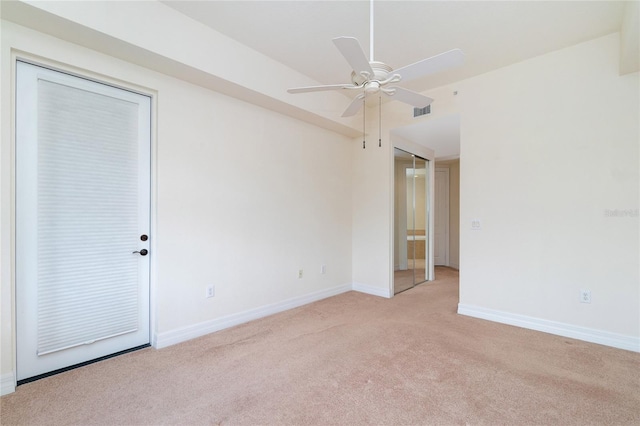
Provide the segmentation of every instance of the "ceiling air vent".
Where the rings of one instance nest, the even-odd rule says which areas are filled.
[[[414,108],[413,118],[417,117],[425,115],[430,114],[430,105],[427,106],[423,108]]]

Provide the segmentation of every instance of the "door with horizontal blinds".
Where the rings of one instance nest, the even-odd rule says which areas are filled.
[[[18,61],[16,83],[16,278],[17,379],[23,380],[149,343],[150,114],[150,98],[130,91]]]

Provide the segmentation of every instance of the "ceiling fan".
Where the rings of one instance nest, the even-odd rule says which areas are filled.
[[[360,92],[344,112],[341,117],[347,117],[355,115],[362,107],[367,96],[382,93],[394,99],[422,109],[432,103],[434,99],[398,86],[390,86],[390,85],[411,80],[439,72],[462,64],[464,60],[464,53],[459,49],[453,49],[395,70],[387,64],[373,60],[373,0],[371,0],[370,15],[370,60],[368,60],[361,46],[355,37],[334,37],[333,42],[352,68],[351,83],[301,87],[286,90],[293,94],[319,91],[340,90],[354,90]]]

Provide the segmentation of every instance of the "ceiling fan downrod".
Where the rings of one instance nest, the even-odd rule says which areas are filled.
[[[370,58],[370,62],[374,62],[374,0],[370,0]]]

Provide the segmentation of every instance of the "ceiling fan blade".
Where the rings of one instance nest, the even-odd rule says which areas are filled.
[[[363,102],[364,94],[359,94],[359,95],[354,98],[354,99],[342,115],[342,117],[349,117],[354,115],[362,108],[363,104]]]
[[[464,53],[459,49],[455,49],[448,51],[406,66],[393,71],[394,74],[399,74],[402,78],[403,82],[439,72],[447,69],[462,65],[464,61]]]
[[[309,92],[324,91],[335,90],[353,88],[358,87],[353,84],[337,84],[335,85],[330,85],[312,86],[293,88],[287,90],[288,93],[296,94],[297,93],[304,93]]]
[[[418,108],[423,108],[429,105],[433,102],[433,99],[418,93],[405,89],[401,87],[392,87],[387,89],[383,90],[383,92],[390,96],[392,99],[400,101],[414,106]]]
[[[373,77],[374,73],[368,60],[367,59],[365,54],[357,39],[352,37],[338,37],[333,39],[334,43],[344,57],[355,72],[358,74],[365,72]]]

